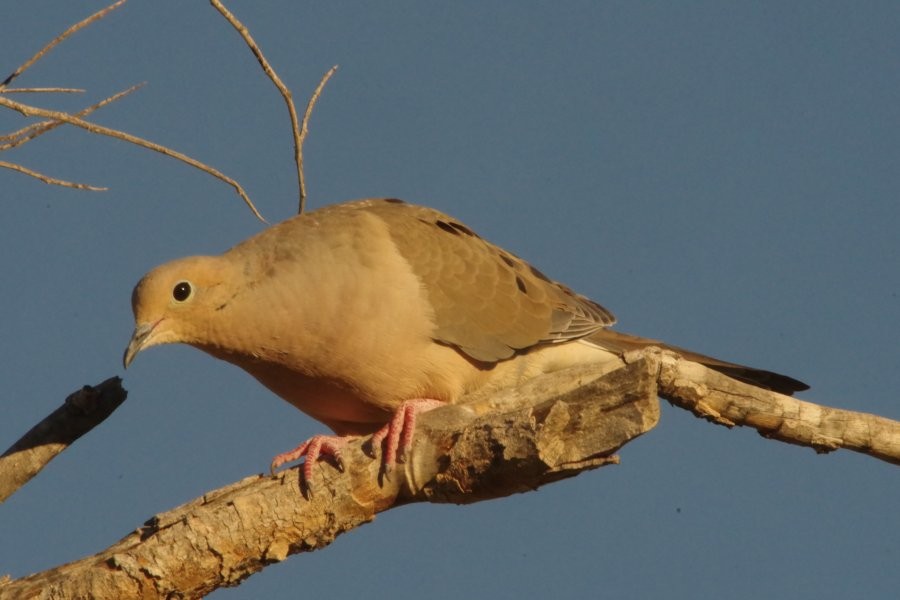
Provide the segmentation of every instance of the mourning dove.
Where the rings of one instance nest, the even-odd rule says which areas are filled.
[[[576,365],[610,360],[629,350],[657,345],[745,382],[789,394],[809,387],[787,376],[733,364],[651,340],[612,331],[613,315],[599,304],[550,279],[518,257],[482,239],[464,224],[435,210],[390,199],[369,199],[335,205],[297,216],[269,228],[217,256],[192,256],[160,265],[142,278],[131,295],[136,327],[123,357],[126,368],[141,350],[165,343],[186,343],[245,370],[268,389],[333,430],[336,436],[317,436],[273,460],[273,467],[306,456],[305,476],[320,453],[339,457],[347,437],[374,434],[373,448],[386,439],[383,462],[388,469],[411,441],[416,414],[480,389],[513,386],[526,378]]]

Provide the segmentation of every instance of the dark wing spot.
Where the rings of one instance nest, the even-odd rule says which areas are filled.
[[[439,228],[446,232],[456,235],[460,234],[451,224],[441,220],[434,222]]]
[[[539,270],[533,266],[529,265],[530,270],[533,275],[547,282],[555,283],[545,275]]]
[[[460,223],[456,222],[450,222],[449,225],[458,231],[464,234],[464,235],[478,237],[475,233],[464,225]]]
[[[515,269],[517,265],[515,261],[511,258],[505,254],[501,253],[502,254],[498,254],[503,261],[505,263],[510,267]]]
[[[566,295],[570,297],[574,297],[575,293],[567,286],[558,282],[554,282],[555,287],[561,291]]]
[[[456,235],[462,234],[467,236],[478,237],[474,232],[465,226],[459,223],[450,221],[437,220],[434,223],[441,229],[446,232]]]
[[[521,292],[526,294],[528,293],[527,288],[527,287],[524,280],[518,275],[516,275],[516,283],[518,288]]]
[[[395,198],[385,198],[384,201],[388,203],[403,204],[405,204],[405,201]]]

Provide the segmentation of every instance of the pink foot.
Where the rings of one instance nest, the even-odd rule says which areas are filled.
[[[404,401],[387,424],[373,434],[370,442],[373,455],[384,441],[384,451],[382,463],[385,473],[389,474],[399,458],[403,457],[410,449],[415,431],[417,415],[445,405],[442,401],[424,398],[418,398]]]
[[[337,464],[339,469],[343,470],[343,465],[341,452],[352,436],[343,437],[339,436],[315,435],[292,450],[278,455],[273,458],[271,465],[271,471],[273,475],[276,469],[282,465],[305,457],[303,468],[303,476],[307,486],[311,480],[313,464],[322,456],[331,456]]]

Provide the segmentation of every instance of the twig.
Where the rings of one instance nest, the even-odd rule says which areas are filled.
[[[291,92],[282,81],[265,57],[262,51],[249,32],[246,26],[239,20],[218,0],[210,0],[210,2],[241,36],[257,60],[263,70],[279,91],[287,106],[290,118],[294,143],[294,161],[296,166],[299,191],[299,208],[298,213],[302,213],[305,207],[306,189],[303,167],[302,147],[308,132],[308,122],[313,108],[324,86],[336,70],[337,66],[331,68],[325,75],[316,89],[307,107],[301,127]]]
[[[63,122],[86,130],[92,133],[103,135],[128,142],[157,152],[181,161],[211,175],[232,186],[258,219],[264,223],[267,223],[238,182],[212,167],[205,164],[184,154],[131,134],[89,122],[64,112],[45,110],[13,101],[0,95],[0,105],[17,111],[26,116],[31,117],[35,116]]]
[[[88,385],[68,396],[62,406],[36,425],[0,457],[0,502],[2,502],[39,472],[43,467],[75,441],[107,418],[127,398],[127,393],[122,387],[120,378],[112,377],[94,387]]]
[[[0,88],[0,93],[8,94],[17,93],[84,93],[86,90],[79,88],[49,87],[13,88]]]
[[[0,136],[0,140],[13,140],[0,146],[0,151],[7,150],[21,145],[63,124],[63,122],[56,120],[49,120],[32,124],[10,134]],[[117,93],[74,114],[77,117],[84,117],[101,108],[130,94],[146,84],[144,83],[139,83],[127,89]]]
[[[83,20],[71,26],[47,44],[38,52],[9,75],[0,85],[0,89],[7,87],[12,81],[23,73],[57,45],[76,32],[97,20],[101,19],[109,13],[125,3],[126,0],[119,0],[113,4],[97,12]]]
[[[0,135],[0,141],[16,140],[27,135],[31,132],[35,130],[53,123],[52,121],[42,121],[44,122],[33,123],[11,133]],[[12,143],[9,143],[0,147],[0,151],[6,150],[12,147]],[[16,145],[20,145],[17,142]]]
[[[298,214],[302,214],[305,208],[306,192],[304,173],[302,148],[309,131],[308,127],[312,112],[324,87],[336,71],[339,65],[335,65],[327,71],[314,91],[307,105],[302,122],[302,124],[297,143],[299,150],[297,154],[297,161],[300,180],[300,202]]]
[[[218,0],[209,0],[213,6],[233,27],[241,36],[255,57],[265,73],[277,88],[286,103],[290,118],[294,142],[294,156],[297,169],[301,211],[305,200],[302,166],[302,151],[297,114],[290,90],[285,85],[266,59],[258,45],[252,37],[247,28]]]
[[[38,172],[18,164],[11,163],[4,161],[0,161],[0,167],[10,169],[32,177],[48,184],[77,189],[92,191],[106,191],[109,189],[105,187],[90,186],[92,185],[63,180],[51,177]]]

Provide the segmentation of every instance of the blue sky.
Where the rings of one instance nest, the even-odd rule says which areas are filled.
[[[900,419],[897,337],[900,333],[900,11],[894,2],[606,2],[304,3],[231,1],[301,105],[330,65],[342,66],[318,103],[305,153],[311,207],[367,196],[395,196],[441,209],[615,312],[621,329],[796,377],[813,386],[804,399]],[[621,450],[622,464],[511,498],[464,507],[415,505],[388,512],[322,551],[290,558],[214,598],[391,597],[736,598],[892,597],[900,585],[900,478],[893,466],[849,452],[825,455],[763,439],[750,430],[724,430],[665,404],[659,427]],[[144,271],[175,257],[222,251],[262,228],[227,186],[170,159],[83,132],[59,130],[4,157],[52,175],[111,187],[97,194],[54,188],[5,170],[0,171],[4,198],[0,229],[0,356],[5,392],[0,403],[0,443],[10,444],[78,387],[122,373],[121,356],[131,331],[130,292]],[[146,351],[123,377],[130,400],[0,508],[0,572],[22,576],[105,548],[151,516],[266,467],[273,455],[324,429],[240,372],[191,348],[171,346]],[[85,97],[23,98],[44,106],[74,110],[139,81],[145,89],[95,115],[98,122],[144,136],[204,160],[240,181],[272,223],[293,214],[297,202],[287,117],[281,101],[233,30],[205,2],[135,1],[68,41],[21,78],[20,85],[85,86]],[[46,0],[38,11],[24,1],[6,6],[0,69],[9,73],[47,40],[104,3]],[[2,131],[20,127],[18,115],[0,112]]]

